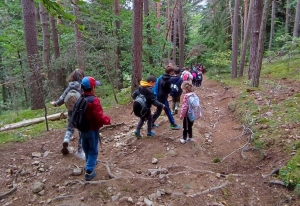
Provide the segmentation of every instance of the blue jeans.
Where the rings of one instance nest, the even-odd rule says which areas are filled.
[[[86,171],[93,171],[95,167],[97,162],[98,152],[98,145],[100,137],[99,132],[99,130],[95,130],[97,131],[93,131],[81,132],[82,143],[82,147],[86,157]]]
[[[160,102],[164,104],[165,105],[164,110],[168,118],[171,125],[174,125],[175,123],[175,121],[171,112],[171,109],[169,108],[169,104],[167,100],[162,102],[158,100]],[[153,116],[152,120],[152,124],[154,124],[154,123],[160,115],[162,111],[162,107],[157,107],[157,108]]]

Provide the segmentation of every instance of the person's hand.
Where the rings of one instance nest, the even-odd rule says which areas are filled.
[[[49,103],[53,106],[55,106],[55,102],[53,101],[52,101]]]

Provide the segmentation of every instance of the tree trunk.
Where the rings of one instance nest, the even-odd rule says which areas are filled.
[[[54,58],[55,60],[59,58],[60,56],[60,55],[59,39],[56,25],[56,20],[54,16],[50,15],[50,22],[52,35],[52,39],[54,54]],[[55,69],[55,74],[54,82],[58,87],[58,93],[61,93],[66,86],[66,72],[65,68],[61,67],[62,68]],[[56,97],[57,99],[57,96]]]
[[[265,0],[265,4],[264,6],[262,19],[260,28],[258,45],[257,52],[257,56],[255,64],[255,68],[251,82],[251,87],[258,87],[259,85],[259,81],[262,64],[264,49],[265,33],[268,16],[269,9],[271,0]]]
[[[149,22],[150,22],[148,16],[149,18],[149,2],[148,0],[144,0],[144,13],[146,17],[147,15],[147,26],[146,24],[147,32],[146,30],[147,36],[147,43],[149,46],[150,48],[152,45],[151,30],[151,26]],[[148,54],[149,58],[149,64],[153,66],[154,68],[154,61],[152,56],[151,53]]]
[[[243,43],[241,51],[241,56],[240,65],[239,76],[243,76],[244,70],[245,60],[247,48],[249,33],[250,26],[251,20],[251,15],[253,8],[253,0],[251,0],[249,6],[248,14],[247,23],[244,33]]]
[[[42,26],[43,38],[43,66],[45,66],[45,68],[48,68],[50,63],[50,34],[49,30],[48,15],[46,10],[42,3],[40,1],[39,5],[40,11],[40,17]]]
[[[117,85],[116,85],[118,90],[121,90],[123,87],[122,67],[120,66],[121,54],[121,49],[119,45],[119,44],[116,47],[116,54],[117,58],[116,60],[115,67],[116,75]],[[116,29],[115,32],[116,37],[118,40],[118,42],[120,42],[119,32],[120,28],[120,19],[119,21],[120,15],[120,7],[119,0],[114,0],[114,12],[116,17],[115,24]]]
[[[5,78],[6,74],[5,76],[5,70],[1,54],[0,55],[0,63],[1,61],[0,68],[0,84],[2,88],[2,99],[3,105],[7,105],[6,104],[8,100],[8,94],[6,82]],[[0,106],[0,113],[1,115],[1,110],[2,110]]]
[[[171,7],[170,0],[167,0],[167,26],[168,24],[167,42],[171,42],[171,37],[170,26],[172,21],[171,16]],[[168,49],[168,59],[172,58],[171,57],[171,51],[172,50]]]
[[[300,0],[298,0],[297,3],[295,18],[294,27],[293,33],[293,37],[298,37],[299,35],[299,28],[300,12]]]
[[[290,12],[290,0],[286,0],[286,16],[285,29],[285,33],[288,34],[289,34],[289,26]]]
[[[174,7],[174,11],[173,26],[173,61],[174,61],[176,65],[178,61],[177,60],[177,43],[178,25],[177,21],[178,17],[178,8],[176,7]]]
[[[178,3],[178,20],[179,38],[179,68],[181,69],[183,68],[185,63],[184,52],[185,47],[184,42],[184,36],[185,30],[184,32],[183,17],[183,9],[182,0],[179,0]]]
[[[143,40],[142,36],[143,22],[143,1],[139,0],[133,0],[133,19],[132,48],[132,83],[131,88],[132,92],[139,87],[139,83],[142,79],[142,46]]]
[[[159,30],[160,28],[160,14],[161,10],[160,12],[161,8],[161,3],[159,2],[155,2],[156,6],[156,17],[158,20],[158,24],[157,22],[156,29]]]
[[[272,44],[273,40],[274,33],[275,19],[275,8],[276,4],[275,0],[273,0],[272,3],[272,7],[271,22],[271,28],[270,32],[269,47],[269,51],[271,51]]]
[[[31,109],[33,110],[40,109],[44,108],[44,95],[42,78],[40,72],[40,61],[38,53],[37,29],[36,22],[36,8],[33,0],[22,0],[22,6],[24,26],[24,31],[26,47],[28,59],[29,74],[30,78],[29,77],[29,83],[31,98]]]
[[[237,68],[238,50],[238,30],[239,26],[238,22],[239,14],[239,0],[235,0],[234,15],[234,20],[232,38],[232,69],[231,76],[232,78],[236,78],[237,76]]]
[[[75,44],[76,49],[77,59],[78,68],[84,71],[85,71],[84,58],[83,41],[83,39],[81,31],[79,29],[78,24],[79,26],[81,22],[79,18],[79,9],[76,4],[76,2],[79,0],[73,0],[74,5],[73,6],[73,13],[75,17],[74,28],[75,34],[76,46]]]
[[[244,32],[246,32],[247,27],[247,23],[248,19],[251,19],[249,18],[248,18],[249,4],[249,0],[244,0]]]
[[[250,54],[250,59],[248,73],[248,79],[251,79],[253,75],[253,72],[255,68],[255,66],[257,51],[259,35],[259,33],[261,21],[262,12],[263,2],[262,0],[252,0],[253,2],[252,16],[251,23],[251,35]]]
[[[18,55],[20,67],[21,68],[22,80],[24,95],[24,101],[26,106],[28,106],[28,99],[29,99],[27,91],[26,82],[26,74],[25,76],[26,71],[24,71],[23,66],[21,55],[19,49],[18,51]]]

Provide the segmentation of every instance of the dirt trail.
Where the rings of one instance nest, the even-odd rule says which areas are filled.
[[[275,169],[285,164],[284,156],[278,151],[268,151],[248,150],[244,152],[246,160],[242,158],[240,150],[248,141],[250,135],[242,135],[243,128],[228,109],[228,103],[238,96],[237,91],[233,88],[224,88],[215,82],[204,79],[203,86],[195,91],[201,99],[203,118],[196,122],[193,128],[195,142],[182,145],[179,141],[183,130],[174,131],[169,129],[169,124],[165,115],[158,118],[159,128],[155,129],[156,136],[150,139],[145,137],[139,141],[132,135],[138,119],[130,114],[132,109],[131,104],[114,108],[106,112],[111,118],[113,123],[125,123],[117,127],[106,129],[101,132],[103,136],[102,150],[99,154],[99,162],[96,168],[97,175],[94,181],[88,183],[84,181],[84,175],[75,176],[71,173],[76,167],[83,168],[85,163],[73,154],[62,156],[60,149],[64,130],[53,130],[36,139],[23,143],[2,144],[0,154],[0,183],[2,187],[0,191],[0,204],[5,205],[164,205],[170,206],[183,205],[214,205],[218,206],[253,205],[269,206],[278,205],[299,205],[296,199],[282,186],[269,186],[270,177],[262,177]],[[44,184],[43,190],[37,194],[32,191],[33,184],[37,181]],[[13,188],[13,180],[18,189],[3,197],[3,193],[9,191]],[[70,144],[75,147],[79,134],[75,134],[75,141]],[[183,125],[177,114],[175,118],[178,124]],[[159,161],[155,164],[151,163],[153,158]],[[218,163],[212,163],[218,159],[222,161]],[[142,134],[146,136],[144,127]],[[247,144],[245,148],[252,147]]]

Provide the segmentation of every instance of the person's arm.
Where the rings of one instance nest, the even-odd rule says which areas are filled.
[[[93,112],[95,119],[95,121],[98,127],[102,127],[104,125],[109,125],[111,124],[110,119],[108,116],[104,115],[102,107],[100,103],[100,100],[97,98],[95,98],[93,102]]]
[[[188,96],[186,95],[184,95],[183,101],[180,114],[180,119],[183,119],[185,117],[188,110]]]
[[[71,89],[72,88],[68,86],[64,91],[62,95],[60,96],[58,100],[50,102],[50,104],[56,107],[57,106],[62,106],[60,105],[64,104],[64,100],[66,96]]]
[[[148,98],[150,99],[151,104],[157,107],[162,107],[163,109],[164,105],[165,104],[163,104],[157,100],[154,94],[155,93],[151,93],[151,95],[150,93]]]

